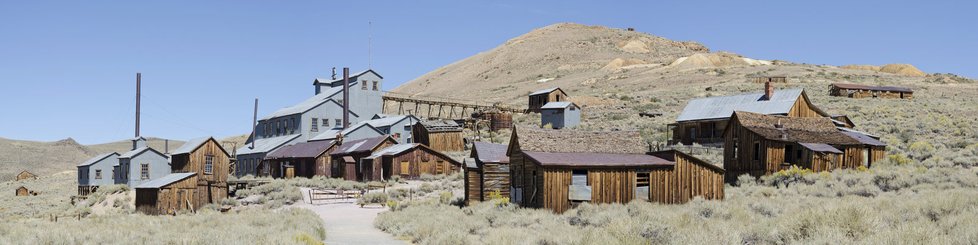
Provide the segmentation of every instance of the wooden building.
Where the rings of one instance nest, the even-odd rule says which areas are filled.
[[[285,178],[302,177],[311,178],[314,176],[339,177],[339,171],[334,171],[330,164],[332,159],[329,153],[334,150],[336,145],[334,140],[326,140],[322,141],[314,141],[299,143],[283,147],[268,154],[265,158],[265,162],[271,166],[269,170],[268,176],[275,178]]]
[[[912,99],[913,95],[913,90],[905,87],[883,86],[873,86],[856,84],[834,83],[829,86],[829,94],[832,96],[855,98],[881,98],[904,99]]]
[[[438,175],[458,172],[462,169],[462,164],[456,160],[440,152],[434,150],[424,145],[416,143],[398,144],[380,150],[369,156],[362,159],[361,162],[364,173],[364,181],[376,181],[387,180],[394,176],[399,176],[403,179],[419,179],[423,174]]]
[[[559,212],[565,211],[582,202],[603,203],[625,203],[637,199],[666,203],[683,203],[697,196],[709,199],[723,199],[723,169],[690,156],[673,151],[651,153],[645,151],[647,144],[641,140],[638,132],[617,131],[613,132],[595,132],[540,130],[525,128],[519,128],[513,132],[507,153],[510,159],[510,168],[512,183],[512,201],[524,207],[546,208]]]
[[[142,184],[136,187],[136,198],[135,202],[136,210],[142,213],[151,215],[166,214],[174,214],[182,210],[188,210],[193,211],[206,203],[201,201],[207,199],[199,197],[203,194],[198,188],[198,182],[197,173],[189,172],[191,173],[173,173]]]
[[[725,131],[724,160],[727,182],[734,182],[738,176],[745,174],[757,177],[773,173],[794,166],[820,171],[826,171],[843,168],[856,168],[860,166],[870,167],[872,163],[884,159],[885,144],[870,136],[860,132],[838,127],[828,118],[815,117],[807,118],[765,115],[756,113],[738,111],[732,114],[730,123]]]
[[[719,145],[723,143],[723,133],[731,114],[735,111],[744,111],[772,115],[782,115],[792,117],[827,117],[831,116],[814,105],[803,89],[791,89],[775,90],[769,81],[765,86],[765,92],[726,96],[702,98],[691,100],[677,118],[676,122],[668,125],[671,129],[672,136],[669,144],[676,144],[681,143],[687,145],[695,143],[707,145]]]
[[[566,101],[569,97],[563,90],[557,87],[545,89],[533,92],[529,94],[528,111],[533,112],[539,113],[541,108],[546,104],[550,102],[557,102]]]
[[[499,192],[501,197],[510,197],[510,177],[509,158],[506,156],[507,146],[502,144],[497,144],[485,142],[474,142],[470,155],[471,159],[466,159],[465,194],[467,204],[489,200],[492,193]]]
[[[396,140],[388,136],[377,137],[348,141],[344,141],[341,136],[336,142],[337,146],[330,154],[330,158],[332,162],[332,171],[334,176],[343,178],[347,180],[356,181],[362,181],[368,178],[364,176],[367,171],[363,167],[361,159],[367,157],[380,150],[397,144]]]
[[[16,181],[26,180],[31,179],[37,179],[37,175],[36,175],[25,170],[16,175]]]
[[[76,166],[78,177],[78,196],[85,196],[95,192],[100,186],[113,185],[114,183],[114,166],[119,163],[118,158],[119,154],[114,152],[99,155],[90,159]]]
[[[574,127],[580,124],[581,118],[581,108],[572,102],[550,102],[540,108],[541,118],[541,127],[549,125],[552,129],[557,129]]]
[[[35,192],[31,191],[29,191],[26,187],[22,186],[18,188],[17,187],[15,196],[32,196],[37,195]]]
[[[147,214],[170,214],[182,210],[194,210],[200,206],[212,203],[218,203],[228,197],[228,184],[227,179],[231,172],[230,155],[213,137],[207,137],[189,140],[171,153],[171,160],[170,167],[172,173],[160,178],[142,184],[136,187],[136,204],[137,210]]]
[[[413,132],[415,141],[417,143],[423,144],[437,151],[446,152],[457,152],[465,150],[465,145],[462,126],[455,122],[450,120],[437,120],[433,121],[424,121],[414,124],[414,128]]]

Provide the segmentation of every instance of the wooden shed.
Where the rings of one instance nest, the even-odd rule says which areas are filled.
[[[727,182],[735,182],[738,176],[745,174],[757,177],[773,173],[794,166],[820,171],[826,171],[843,168],[856,168],[860,166],[870,167],[872,163],[883,159],[885,154],[885,144],[873,137],[860,132],[838,127],[828,118],[804,118],[768,115],[739,111],[733,113],[725,135],[724,154],[724,165]]]
[[[184,210],[194,211],[207,202],[200,202],[209,198],[200,196],[208,194],[199,191],[198,186],[198,179],[196,173],[173,173],[144,183],[136,187],[136,198],[135,202],[136,210],[142,213],[151,215],[166,214],[174,214],[179,211]]]
[[[398,144],[382,149],[367,157],[362,159],[361,163],[364,170],[364,181],[374,181],[387,180],[394,176],[399,176],[404,179],[419,179],[423,174],[438,175],[458,172],[462,169],[462,164],[456,160],[440,152],[434,150],[424,145],[416,143],[411,143],[407,144]]]
[[[16,181],[26,180],[31,179],[37,179],[37,175],[36,175],[25,170],[16,175]]]
[[[299,143],[293,145],[285,146],[268,154],[265,158],[266,162],[271,164],[271,168],[270,176],[274,178],[283,178],[302,177],[311,178],[314,176],[339,177],[337,172],[330,165],[332,157],[328,154],[335,149],[336,144],[334,140],[326,140],[322,141],[314,141]]]
[[[180,147],[171,153],[171,173],[195,173],[195,186],[197,195],[192,196],[195,200],[191,201],[197,206],[209,203],[217,203],[228,197],[228,186],[227,179],[230,174],[230,154],[222,147],[220,143],[213,138],[209,137],[189,140]]]
[[[556,212],[563,212],[582,202],[601,203],[625,203],[637,199],[666,203],[683,203],[697,196],[709,199],[723,199],[723,169],[690,156],[673,151],[652,153],[646,152],[646,143],[642,141],[638,133],[629,131],[597,132],[539,130],[519,127],[513,134],[507,153],[510,159],[510,170],[513,177],[513,201],[521,206],[552,209]]]
[[[555,88],[550,88],[536,91],[529,94],[528,109],[531,112],[535,112],[539,113],[541,108],[546,104],[550,102],[557,102],[566,101],[569,97],[563,90],[558,87],[553,87]]]
[[[839,83],[834,83],[829,86],[829,95],[834,96],[853,98],[881,98],[904,99],[912,99],[913,95],[913,90],[905,87],[885,86],[875,86],[855,84]]]
[[[489,200],[492,193],[499,192],[501,197],[510,197],[510,176],[509,159],[506,155],[507,146],[502,144],[497,144],[485,142],[474,142],[469,159],[466,159],[467,163],[465,182],[465,195],[467,204]]]
[[[437,151],[446,152],[457,152],[465,150],[465,144],[463,134],[463,127],[454,121],[448,120],[436,120],[434,121],[423,121],[414,125],[413,135],[417,143],[423,144]]]
[[[31,191],[29,191],[26,187],[22,186],[16,189],[16,196],[28,196],[37,195],[35,192]]]
[[[362,181],[368,178],[364,174],[368,172],[363,167],[361,159],[367,157],[380,150],[397,144],[396,140],[388,136],[375,137],[344,142],[341,138],[336,141],[336,149],[331,152],[330,156],[334,173],[340,173],[336,177],[341,177],[347,180],[356,181]]]

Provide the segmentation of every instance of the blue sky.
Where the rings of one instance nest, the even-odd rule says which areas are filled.
[[[438,1],[178,1],[2,1],[0,9],[0,138],[50,141],[71,137],[84,144],[104,143],[133,136],[134,73],[143,72],[143,136],[185,139],[208,135],[220,137],[249,133],[253,98],[261,98],[260,115],[305,99],[313,93],[311,82],[316,76],[329,77],[330,68],[348,66],[355,72],[367,68],[368,21],[372,21],[372,67],[385,76],[387,90],[434,69],[491,48],[532,29],[563,21],[622,28],[627,27],[671,39],[699,41],[715,51],[729,51],[759,59],[779,59],[818,65],[911,63],[927,72],[953,73],[978,78],[978,34],[972,12],[978,7],[972,2],[828,1],[706,1],[689,2],[639,1]]]

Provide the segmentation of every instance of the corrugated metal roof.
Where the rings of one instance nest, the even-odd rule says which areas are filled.
[[[832,86],[843,89],[867,90],[879,91],[902,92],[913,92],[913,90],[909,88],[904,87],[888,86],[875,86],[856,84],[834,83],[833,82]]]
[[[476,158],[483,162],[498,163],[508,163],[510,158],[505,155],[508,149],[507,145],[484,142],[474,142],[473,144],[474,150],[477,154]]]
[[[361,123],[366,123],[376,128],[383,127],[388,127],[398,123],[399,122],[410,117],[415,123],[419,122],[420,120],[413,116],[407,115],[409,116],[398,115],[400,116],[390,116],[382,118],[365,121]]]
[[[136,187],[137,189],[156,188],[160,188],[187,178],[196,175],[196,173],[172,173],[165,176],[144,183]]]
[[[150,151],[160,155],[165,156],[163,154],[149,147],[142,147],[122,154],[117,158],[131,158],[140,154],[146,151]]]
[[[301,135],[295,134],[296,135],[277,136],[279,137],[266,138],[255,140],[255,148],[251,148],[252,144],[248,143],[244,146],[236,150],[237,154],[241,155],[257,153],[266,153],[272,151],[285,144],[299,137]]]
[[[327,149],[335,143],[331,139],[326,141],[320,141],[304,142],[282,147],[266,155],[265,159],[274,159],[297,158],[314,158],[319,156],[325,152]]]
[[[533,96],[532,95],[544,94],[549,93],[560,88],[556,87],[552,87],[554,88],[551,88],[540,90],[533,92],[529,95]]]
[[[410,150],[416,147],[421,144],[413,143],[407,143],[403,144],[397,144],[380,150],[368,157],[371,158],[376,158],[385,155],[393,155],[401,153],[405,151]]]
[[[374,131],[379,135],[383,135],[383,132],[380,131],[373,126],[365,122],[361,122],[348,127],[347,129],[341,130],[338,128],[334,128],[319,134],[309,139],[308,141],[312,141],[331,140],[336,139],[337,135],[342,133],[344,135],[349,135],[352,131],[357,130],[362,127],[366,127],[370,130]]]
[[[113,156],[118,156],[119,154],[115,152],[110,152],[112,153],[105,153],[92,158],[87,160],[80,164],[76,166],[80,167],[85,166],[89,166],[106,158],[115,155]]]
[[[262,118],[261,120],[265,120],[283,116],[302,113],[314,108],[319,105],[331,99],[333,96],[342,92],[342,86],[330,88],[295,105],[288,107],[283,108],[276,111]]]
[[[636,167],[659,166],[666,166],[673,165],[676,163],[657,157],[644,154],[627,154],[605,153],[558,153],[544,152],[522,151],[525,155],[544,166],[558,166],[581,167]]]
[[[367,73],[368,72],[372,72],[376,75],[382,79],[384,78],[380,75],[381,74],[375,72],[370,69],[366,70],[351,74],[348,76],[351,81],[351,82],[360,76]],[[333,79],[327,79],[317,78],[314,80],[314,84],[318,82],[319,83],[331,83],[343,81],[343,78]]]
[[[549,102],[540,108],[543,109],[564,109],[572,105],[577,106],[571,102],[563,101],[561,102]]]
[[[341,155],[359,152],[370,151],[390,137],[388,136],[381,136],[379,137],[375,137],[363,139],[349,141],[345,142],[336,149],[331,155]]]
[[[198,138],[192,139],[184,143],[183,145],[172,152],[171,151],[171,155],[186,154],[190,153],[190,152],[199,147],[212,138],[210,137],[201,137],[203,138]]]
[[[478,167],[476,161],[472,158],[465,158],[463,161],[466,168],[473,169],[477,169]]]
[[[761,100],[765,96],[763,92],[737,95],[702,98],[690,100],[677,119],[677,122],[710,119],[729,118],[734,111],[742,111],[766,114],[787,114],[793,105],[802,94],[803,89],[784,89],[782,90],[775,90],[771,99],[767,100]]]
[[[862,143],[867,145],[878,146],[886,146],[887,144],[862,132],[851,130],[843,130],[842,133]]]
[[[841,154],[844,153],[838,149],[831,146],[831,145],[819,143],[798,143],[802,146],[816,152],[827,152]]]

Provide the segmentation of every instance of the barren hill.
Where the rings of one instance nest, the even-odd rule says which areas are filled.
[[[76,165],[87,159],[106,152],[117,152],[121,153],[129,151],[132,143],[128,140],[88,146],[80,144],[70,138],[53,142],[42,142],[6,139],[0,137],[0,182],[12,179],[14,175],[25,170],[43,176],[65,171],[74,170]],[[150,137],[148,144],[152,147],[162,150],[164,146],[164,140]],[[170,148],[174,149],[183,143],[180,141],[170,141]]]

